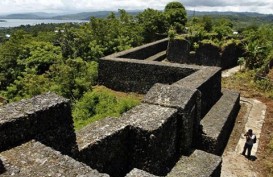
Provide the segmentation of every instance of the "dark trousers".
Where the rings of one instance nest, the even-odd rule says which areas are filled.
[[[248,145],[250,144],[245,143],[244,148],[242,154],[245,155],[247,149],[248,153],[247,151],[247,157],[250,157],[251,153],[251,152],[253,145]]]

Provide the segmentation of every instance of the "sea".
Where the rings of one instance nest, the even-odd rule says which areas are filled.
[[[45,19],[0,19],[0,29],[1,28],[17,27],[23,25],[31,25],[31,26],[39,24],[43,24],[58,23],[85,23],[89,21],[79,20],[61,20]],[[1,20],[5,21],[3,23]]]

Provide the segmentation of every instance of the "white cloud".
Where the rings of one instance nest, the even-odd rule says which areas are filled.
[[[133,10],[138,10],[142,9],[151,8],[160,10],[164,9],[165,5],[173,0],[108,0],[0,0],[0,14],[9,13],[34,12],[78,12],[87,11],[110,10],[116,10],[120,9]],[[262,0],[264,1],[256,0],[179,0],[185,5],[186,9],[208,11],[251,11],[263,13],[273,13],[273,0]]]

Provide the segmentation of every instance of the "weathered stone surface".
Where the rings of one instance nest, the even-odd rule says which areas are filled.
[[[197,101],[195,100],[198,91],[195,89],[184,88],[177,85],[173,85],[155,84],[148,92],[145,96],[143,100],[144,104],[145,103],[160,105],[166,107],[170,107],[183,110],[186,110],[191,108],[191,104],[193,104]]]
[[[107,57],[114,58],[125,58],[134,59],[143,60],[151,56],[155,55],[160,52],[165,51],[166,51],[168,43],[168,38],[167,38],[160,40],[147,44],[137,47],[127,50],[107,56]]]
[[[5,170],[2,160],[0,158],[0,174],[2,174]]]
[[[156,175],[166,174],[170,167],[174,163],[176,158],[178,154],[177,145],[177,109],[163,107],[156,105],[142,104],[129,111],[120,118],[124,122],[128,122],[132,127],[130,137],[131,147],[130,151],[131,161],[131,168],[137,168],[142,169]]]
[[[76,138],[74,131],[73,122],[71,114],[71,110],[69,100],[52,93],[46,93],[29,99],[18,102],[5,105],[0,108],[0,151],[13,147],[27,141],[31,139],[36,139],[42,142],[47,145],[52,147],[66,154],[72,154],[77,151]]]
[[[189,41],[188,41],[185,39],[175,39],[173,40],[169,40],[167,51],[167,57],[168,61],[172,62],[181,63],[190,63],[194,64],[194,61],[190,61],[189,59],[190,47],[191,47]]]
[[[240,107],[239,100],[239,94],[228,90],[224,90],[223,95],[220,99],[211,109],[206,115],[203,119],[200,124],[201,124],[203,133],[201,138],[199,142],[200,142],[199,148],[208,152],[220,155],[222,154],[226,145],[231,132],[233,128],[236,117]]]
[[[195,66],[186,65],[171,63],[164,63],[153,61],[147,61],[131,59],[119,59],[121,58],[113,59],[108,57],[99,60],[99,84],[106,86],[115,90],[124,91],[128,91],[141,93],[145,93],[156,83],[163,83],[168,84],[173,83],[191,74],[201,67]]]
[[[196,150],[188,157],[184,156],[177,162],[175,166],[167,176],[168,177],[220,177],[221,167],[222,160],[221,157],[198,150]]]
[[[156,176],[145,171],[134,168],[131,172],[126,175],[125,177],[158,177],[160,176]]]
[[[221,66],[220,48],[216,46],[209,44],[203,44],[201,43],[199,47],[196,51],[195,58],[196,64],[200,65],[211,66]]]
[[[96,177],[110,177],[106,174],[101,174],[82,163],[79,162],[66,155],[62,155],[61,153],[50,148],[38,142],[34,141],[31,141],[10,150],[6,151],[0,153],[0,158],[4,161],[5,172],[0,175],[4,177],[9,176],[35,177],[48,176],[61,176]]]
[[[197,136],[200,118],[198,111],[200,108],[201,101],[200,98],[200,94],[198,90],[194,89],[189,89],[181,87],[177,85],[171,85],[155,84],[149,91],[145,96],[143,102],[164,106],[166,107],[170,107],[178,109],[178,126],[180,146],[180,151],[185,154],[191,150],[193,144],[194,136]]]
[[[224,69],[230,68],[238,65],[238,61],[239,57],[243,56],[244,50],[243,52],[243,47],[240,45],[236,45],[236,43],[232,43],[228,45],[223,49],[221,56],[221,67]]]
[[[186,88],[192,88],[199,90],[201,93],[201,108],[200,113],[201,111],[201,117],[203,117],[210,109],[216,102],[220,97],[222,95],[221,90],[221,68],[217,67],[203,67],[203,68],[184,78],[174,83],[173,85],[177,85]]]
[[[106,138],[106,137],[119,131],[125,129],[126,126],[125,123],[121,122],[119,118],[113,118],[107,117],[109,118],[106,118],[88,125],[76,132],[77,139],[77,143],[79,147],[79,151],[80,150],[84,149],[93,144],[95,144],[99,141]]]
[[[129,161],[130,147],[128,143],[129,132],[129,128],[126,128],[122,122],[118,119],[114,118],[107,118],[89,125],[81,130],[77,132],[77,140],[79,147],[80,152],[79,159],[93,168],[101,172],[109,174],[114,177],[124,176],[129,170]]]
[[[156,105],[142,104],[126,112],[120,119],[106,119],[92,124],[77,132],[80,153],[79,157],[82,161],[101,172],[105,172],[113,176],[123,176],[133,168],[135,167],[159,174],[166,173],[169,167],[174,163],[177,156],[178,156],[177,143],[177,109],[163,107]]]

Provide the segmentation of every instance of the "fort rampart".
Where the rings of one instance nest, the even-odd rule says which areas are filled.
[[[239,94],[221,88],[221,68],[215,67],[179,64],[161,61],[169,41],[165,39],[159,41],[102,58],[99,64],[99,83],[115,90],[136,92],[145,94],[142,103],[125,113],[119,118],[107,118],[91,124],[76,132],[74,132],[69,100],[52,93],[48,93],[0,107],[0,176],[16,175],[21,176],[45,176],[49,175],[56,176],[96,176],[130,177],[141,176],[145,177],[168,176],[208,176],[219,177],[221,169],[221,155],[227,142],[239,109]]]

